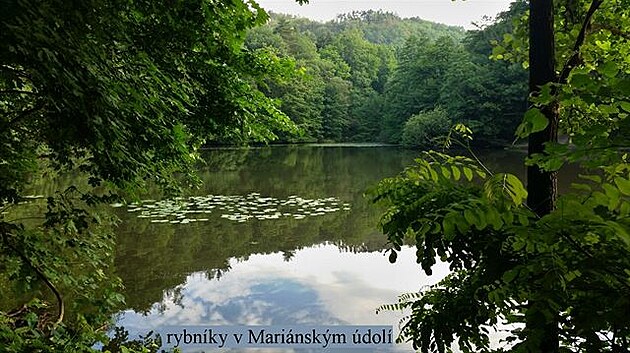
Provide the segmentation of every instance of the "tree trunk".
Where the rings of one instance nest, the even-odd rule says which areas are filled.
[[[551,82],[556,82],[555,61],[555,50],[553,0],[530,0],[529,37],[529,87],[530,95],[534,96],[538,94],[541,86]],[[556,353],[559,349],[558,322],[556,315],[546,302],[532,298],[528,304],[526,323],[526,345],[531,352]],[[557,173],[541,171],[537,166],[529,166],[527,170],[527,189],[528,193],[527,204],[540,217],[550,213],[555,207],[557,196]],[[528,155],[536,153],[543,153],[545,142],[557,142],[558,134],[558,109],[554,103],[540,108],[550,123],[545,130],[531,134],[529,138]],[[549,319],[545,312],[554,318]]]
[[[537,95],[541,86],[551,82],[556,82],[557,78],[555,70],[555,44],[553,24],[553,4],[551,0],[530,0],[530,19],[529,86],[530,95]],[[536,166],[529,166],[527,172],[528,206],[540,216],[550,213],[555,207],[557,195],[557,173],[543,172]],[[550,122],[545,130],[529,135],[529,141],[528,154],[543,153],[545,142],[557,142],[558,136],[558,111],[555,103],[540,108],[543,113]]]

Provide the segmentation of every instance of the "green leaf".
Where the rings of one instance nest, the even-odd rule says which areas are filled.
[[[571,85],[577,88],[582,88],[587,86],[591,84],[591,79],[589,75],[587,74],[574,74],[573,76],[572,74],[570,81]]]
[[[565,274],[564,277],[567,283],[575,279],[576,278],[581,276],[581,272],[578,270],[574,270],[576,271],[571,271]]]
[[[523,185],[519,178],[512,174],[506,174],[506,181],[508,185],[509,195],[513,201],[517,205],[521,205],[527,197],[527,191]]]
[[[479,230],[481,230],[485,229],[488,223],[487,217],[485,210],[481,208],[477,208],[475,212],[476,217],[478,221],[475,225]]]
[[[599,191],[598,191],[591,193],[591,198],[599,205],[608,207],[609,203],[609,197],[608,197],[603,193]]]
[[[602,184],[602,188],[604,189],[606,197],[608,198],[608,207],[611,211],[615,209],[616,209],[618,202],[619,204],[620,197],[620,193],[619,189],[618,189],[612,185],[607,183],[603,183],[605,184]]]
[[[533,133],[544,130],[548,125],[549,121],[540,110],[536,108],[533,108],[525,113],[524,119],[529,122],[531,122],[532,126],[531,133]]]
[[[446,167],[445,166],[441,166],[440,168],[443,176],[448,179],[450,179],[451,175],[451,174],[450,170]]]
[[[610,51],[612,43],[608,40],[604,41],[596,40],[595,43],[599,48],[605,51]]]
[[[468,209],[467,208],[464,212],[464,217],[467,222],[474,225],[478,222],[477,218],[475,214],[472,210]]]
[[[536,103],[542,105],[546,105],[550,103],[554,100],[554,96],[552,94],[551,84],[547,84],[543,86],[542,86],[540,91],[538,95],[535,99],[533,99]]]
[[[519,126],[516,131],[516,136],[520,138],[524,138],[528,136],[533,133],[538,132],[544,130],[548,126],[549,122],[542,112],[537,108],[530,108],[525,114],[522,122]]]
[[[588,192],[592,191],[592,189],[588,184],[578,183],[571,183],[571,188],[577,190]]]
[[[520,206],[527,197],[527,192],[519,178],[511,174],[503,173],[499,173],[494,175],[484,183],[483,189],[486,196],[489,200],[497,201],[502,203],[505,198],[509,198],[516,206]]]
[[[450,240],[454,238],[455,234],[455,226],[454,217],[455,217],[454,213],[448,213],[444,218],[442,224],[444,233],[444,237],[448,240]]]
[[[510,270],[504,273],[502,277],[502,280],[507,283],[511,283],[518,275],[520,271],[516,269],[512,269],[514,270]]]
[[[453,165],[451,167],[453,178],[457,181],[459,181],[461,177],[461,172],[457,166]]]
[[[628,233],[628,229],[627,229],[620,224],[620,223],[612,221],[605,221],[606,225],[611,228],[620,239],[625,243],[626,247],[630,248],[630,234]]]
[[[529,224],[529,218],[523,214],[518,214],[517,217],[520,224],[524,226],[528,226]]]
[[[430,176],[432,181],[437,182],[439,179],[439,177],[436,171],[432,168],[428,166],[427,165],[428,172],[429,170]]]
[[[603,75],[611,78],[616,76],[619,70],[618,66],[617,65],[614,61],[606,61],[604,64],[598,67],[598,71],[602,73]]]
[[[597,175],[589,175],[579,174],[578,176],[579,178],[595,182],[596,183],[601,183],[602,181],[601,176]]]
[[[492,226],[494,230],[500,230],[503,225],[504,224],[500,214],[495,208],[489,208],[486,213],[487,222]]]
[[[512,242],[512,248],[513,250],[518,252],[525,248],[527,244],[526,242],[521,239],[517,239],[513,244]]]
[[[463,167],[463,172],[465,176],[468,181],[472,181],[473,177],[473,172],[470,168],[466,167]]]
[[[620,177],[616,177],[614,180],[615,185],[616,185],[621,193],[625,195],[630,195],[630,180]]]
[[[627,93],[630,92],[630,79],[620,79],[614,84],[614,88],[623,94],[627,96]]]
[[[460,215],[462,214],[455,214],[454,219],[454,220],[456,227],[460,234],[466,234],[470,228],[470,224],[467,222],[465,218]]]

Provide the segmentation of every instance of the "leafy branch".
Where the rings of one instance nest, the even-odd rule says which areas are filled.
[[[20,94],[28,95],[39,96],[39,94],[37,92],[21,90],[14,89],[10,89],[8,90],[0,90],[0,95],[4,95],[15,94],[22,95]]]
[[[592,260],[597,260],[596,256],[595,256],[575,240],[571,235],[564,231],[560,231],[559,235],[570,243],[576,250]],[[624,274],[618,273],[611,270],[605,266],[602,266],[601,269],[613,277],[623,286],[630,291],[630,284],[628,280]]]
[[[14,118],[4,123],[4,124],[0,129],[0,131],[5,131],[11,129],[15,124],[24,119],[30,115],[39,111],[43,109],[45,105],[44,101],[39,101],[36,105],[28,109],[26,109],[22,111]]]
[[[565,84],[573,68],[577,66],[580,62],[580,58],[581,48],[585,40],[587,32],[590,26],[592,17],[603,2],[605,0],[593,0],[588,10],[584,19],[580,30],[573,47],[573,52],[571,56],[567,61],[561,71],[557,82],[561,84]]]
[[[54,295],[57,301],[58,305],[58,310],[57,317],[53,325],[59,325],[63,320],[65,311],[65,307],[63,299],[61,294],[55,286],[48,278],[36,265],[32,263],[24,253],[20,251],[14,246],[9,242],[8,238],[11,233],[6,229],[11,225],[3,221],[2,225],[3,227],[2,234],[2,239],[5,246],[9,249],[16,255],[28,266],[35,272],[37,276],[50,290]]]
[[[613,34],[626,39],[630,41],[630,32],[623,31],[623,30],[619,28],[613,27],[607,24],[598,24],[592,26],[593,30],[602,30],[602,29],[610,31]]]
[[[0,65],[0,71],[4,71],[16,76],[19,77],[32,81],[32,79],[30,75],[24,70],[19,69],[6,65]]]
[[[459,123],[452,126],[442,143],[443,145],[443,149],[449,149],[453,142],[466,150],[477,163],[480,167],[484,169],[488,175],[493,175],[493,172],[478,158],[477,154],[473,151],[469,141],[472,141],[472,130],[462,123]],[[453,136],[455,132],[465,140],[464,142]]]

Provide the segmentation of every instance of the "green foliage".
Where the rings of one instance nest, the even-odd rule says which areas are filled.
[[[453,62],[457,61],[460,56],[464,54],[463,46],[450,37],[441,37],[433,41],[428,36],[418,35],[408,39],[404,46],[398,54],[398,66],[388,83],[385,95],[386,100],[383,132],[387,140],[391,142],[401,142],[402,132],[406,121],[413,115],[421,111],[430,110],[436,105],[439,93],[443,86],[446,74]]]
[[[293,58],[304,74],[279,82],[268,80],[267,94],[282,101],[282,109],[304,132],[299,138],[280,134],[284,141],[383,141],[393,143],[403,143],[402,136],[405,124],[414,114],[440,106],[445,109],[453,121],[465,123],[475,129],[477,135],[476,144],[504,144],[512,141],[512,134],[526,108],[526,88],[527,72],[519,65],[487,59],[493,50],[489,42],[502,39],[504,33],[512,30],[511,20],[523,13],[522,8],[515,6],[495,23],[474,31],[465,32],[460,29],[434,24],[418,19],[402,19],[393,14],[377,11],[355,12],[339,16],[335,21],[320,23],[301,18],[274,14],[265,26],[248,31],[247,47],[254,49],[266,48],[284,58]]]
[[[531,99],[533,107],[527,111],[516,133],[520,138],[545,129],[551,122],[542,114],[543,109],[559,109],[560,127],[570,138],[570,144],[551,141],[546,144],[544,153],[531,156],[526,163],[554,172],[568,162],[580,164],[587,171],[583,182],[573,184],[573,191],[559,196],[554,210],[539,217],[524,204],[527,194],[522,184],[516,177],[500,173],[472,178],[482,165],[470,160],[430,152],[398,177],[384,180],[371,194],[375,202],[383,203],[387,208],[380,225],[392,244],[392,255],[401,248],[406,240],[416,244],[418,261],[428,275],[438,259],[448,262],[453,272],[438,284],[410,297],[402,297],[396,305],[384,308],[409,309],[412,313],[404,320],[400,339],[412,342],[422,352],[451,352],[451,344],[456,343],[462,351],[493,351],[488,338],[488,327],[502,323],[527,325],[524,330],[512,325],[505,349],[512,352],[537,352],[536,340],[541,328],[553,323],[558,327],[560,350],[568,352],[628,352],[630,336],[630,234],[628,184],[630,176],[627,149],[628,112],[624,109],[630,90],[624,83],[629,73],[626,53],[630,49],[624,29],[628,22],[628,7],[623,2],[557,1],[556,21],[559,73],[556,81],[543,87]],[[495,59],[522,60],[527,50],[527,15],[515,17],[513,34],[505,36],[494,50]],[[466,163],[468,178],[462,179],[461,161]],[[460,173],[453,173],[453,165]]]
[[[464,123],[474,129],[477,136],[476,143],[485,145],[511,142],[513,130],[518,124],[521,114],[525,109],[527,92],[526,87],[527,73],[519,66],[502,62],[493,62],[487,59],[492,50],[488,43],[511,30],[509,23],[514,15],[510,12],[501,15],[496,23],[479,30],[467,32],[465,37],[461,42],[447,36],[436,39],[420,35],[410,37],[398,53],[398,66],[392,74],[386,86],[385,93],[383,136],[387,141],[397,143],[401,141],[404,122],[412,115],[439,105],[446,110],[453,121]]]
[[[266,141],[280,133],[293,134],[297,128],[260,89],[268,78],[286,79],[292,75],[293,62],[279,58],[273,51],[243,48],[247,29],[266,22],[268,15],[253,1],[216,2],[199,0],[159,3],[148,1],[3,1],[0,25],[0,216],[0,291],[13,307],[0,308],[0,346],[10,352],[43,351],[49,352],[92,351],[94,343],[107,341],[104,332],[111,320],[111,313],[121,304],[120,283],[112,274],[113,239],[111,229],[117,220],[98,211],[100,204],[121,200],[114,192],[131,195],[150,185],[158,185],[168,192],[197,183],[194,168],[199,148],[208,142],[233,142]],[[46,193],[46,208],[34,217],[25,210],[25,190],[30,180],[53,177],[70,171],[81,175],[87,182]],[[147,351],[147,347],[129,345],[120,351]]]
[[[509,63],[504,61],[487,60],[492,50],[490,42],[509,36],[513,29],[511,25],[512,19],[524,11],[518,3],[513,3],[509,11],[500,14],[495,22],[478,30],[469,32],[463,42],[469,55],[466,60],[456,65],[447,76],[447,81],[440,95],[440,103],[447,108],[456,119],[463,122],[475,131],[477,144],[504,144],[512,142],[514,129],[518,126],[527,106],[527,70],[523,69],[520,64]]]
[[[355,140],[374,141],[378,132],[378,120],[374,115],[370,106],[384,86],[393,62],[391,48],[377,45],[366,40],[360,28],[340,29],[324,41],[316,24],[304,19],[295,19],[280,15],[272,17],[268,25],[251,30],[248,35],[247,45],[251,48],[267,48],[276,52],[283,58],[293,58],[302,73],[289,80],[267,80],[268,85],[265,91],[270,97],[277,98],[282,102],[281,108],[303,132],[297,141],[330,140]],[[288,141],[296,141],[292,136],[280,135],[281,139]]]
[[[536,132],[543,131],[549,125],[549,121],[544,115],[538,108],[532,108],[524,114],[523,120],[516,130],[515,135],[519,138],[526,138],[531,134]]]
[[[435,138],[445,135],[450,128],[451,122],[447,112],[443,108],[437,107],[432,110],[423,112],[413,116],[405,123],[402,138],[402,144],[411,147],[430,147]]]
[[[447,35],[451,38],[460,38],[464,35],[461,29],[434,24],[418,19],[402,19],[392,14],[375,11],[366,11],[339,16],[336,20],[324,24],[284,15],[273,15],[267,25],[249,31],[247,45],[251,48],[269,48],[286,58],[294,58],[305,74],[286,82],[269,82],[268,95],[282,101],[282,110],[304,131],[297,141],[321,140],[326,141],[378,141],[383,139],[385,107],[393,104],[385,91],[396,70],[396,50],[409,37],[418,32],[425,33],[429,39]],[[412,113],[403,117],[397,128],[401,130],[407,118],[421,110],[414,108]],[[290,137],[281,135],[282,140],[296,141]],[[427,104],[426,109],[433,108]]]
[[[514,175],[500,174],[488,175],[473,161],[464,157],[453,157],[435,152],[427,152],[399,177],[384,180],[371,193],[373,200],[388,207],[381,220],[381,226],[392,245],[391,253],[395,254],[407,241],[416,244],[418,261],[429,276],[437,259],[448,262],[453,273],[436,285],[415,296],[402,298],[399,303],[382,309],[411,309],[411,315],[404,320],[400,339],[413,342],[416,348],[424,352],[448,350],[455,340],[464,351],[490,351],[487,326],[496,325],[502,318],[511,323],[524,322],[524,316],[538,309],[525,305],[531,299],[544,300],[562,313],[563,341],[570,350],[612,347],[610,343],[599,336],[606,331],[615,331],[617,345],[630,334],[630,325],[623,313],[630,304],[630,278],[627,272],[630,267],[630,225],[627,215],[630,210],[630,198],[616,187],[627,183],[628,167],[600,185],[580,184],[575,186],[584,192],[561,196],[556,212],[539,219],[523,204],[527,194],[521,182]],[[520,341],[519,329],[513,329],[511,340]],[[518,352],[522,344],[517,344],[513,350]]]
[[[447,33],[457,38],[461,38],[463,34],[463,30],[457,27],[453,27],[427,21],[420,18],[410,18],[402,19],[393,13],[380,11],[368,10],[366,11],[354,11],[350,13],[338,15],[333,22],[333,27],[336,30],[342,30],[350,28],[360,28],[364,33],[367,40],[372,43],[379,44],[385,44],[400,45],[404,43],[405,39],[419,32],[425,33],[432,38],[437,38]]]
[[[191,1],[161,8],[142,2],[132,4],[89,2],[73,5],[52,1],[37,4],[19,3],[9,6],[13,10],[3,23],[2,38],[3,139],[17,139],[16,130],[34,134],[28,139],[44,145],[55,162],[64,167],[77,166],[98,178],[110,180],[120,185],[141,183],[143,178],[162,182],[168,179],[163,177],[177,171],[186,171],[197,148],[206,141],[222,139],[273,139],[275,129],[291,126],[274,104],[247,82],[262,78],[277,66],[279,60],[240,49],[247,28],[262,23],[267,17],[260,9],[250,9],[245,3],[235,2],[232,8]],[[12,170],[12,161],[2,169]]]
[[[161,341],[160,337],[150,332],[140,340],[129,340],[129,334],[122,328],[116,328],[111,340],[102,332],[91,329],[98,323],[89,321],[81,317],[82,326],[80,330],[73,329],[64,324],[60,324],[53,327],[42,327],[41,323],[45,321],[45,303],[38,301],[32,301],[20,309],[22,311],[0,316],[0,340],[3,344],[2,351],[9,353],[36,352],[48,353],[65,352],[83,352],[132,353],[160,353]],[[94,348],[94,341],[109,341],[106,345],[99,349]]]

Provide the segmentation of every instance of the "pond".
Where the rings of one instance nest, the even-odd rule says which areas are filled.
[[[376,314],[375,309],[382,304],[395,302],[400,293],[417,291],[422,287],[436,282],[448,272],[445,265],[440,266],[431,278],[424,276],[415,261],[415,250],[404,248],[396,264],[390,264],[383,254],[387,239],[376,228],[380,213],[363,198],[364,191],[382,178],[396,175],[417,156],[417,152],[390,146],[368,145],[308,145],[239,149],[214,149],[204,152],[206,163],[199,172],[204,184],[191,195],[174,200],[150,200],[116,209],[123,221],[118,231],[116,269],[125,286],[128,308],[117,316],[118,323],[132,332],[143,333],[166,326],[189,325],[397,325],[401,314],[389,312]],[[523,152],[499,150],[481,153],[489,167],[524,175]],[[409,350],[404,345],[398,350]]]

